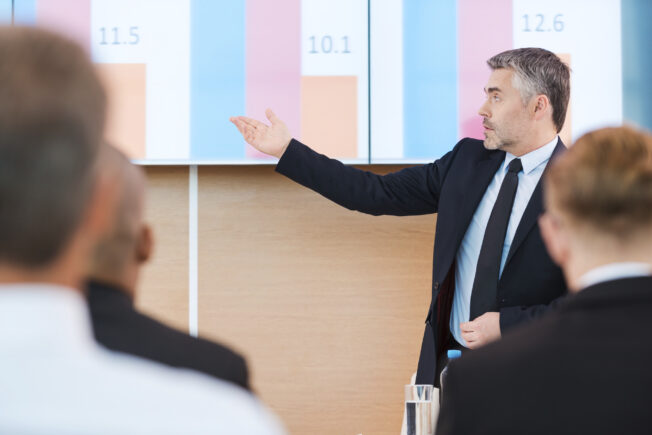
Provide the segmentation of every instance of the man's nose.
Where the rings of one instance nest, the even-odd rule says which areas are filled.
[[[479,115],[485,118],[490,118],[490,113],[487,107],[487,102],[485,101],[479,109],[478,112]]]

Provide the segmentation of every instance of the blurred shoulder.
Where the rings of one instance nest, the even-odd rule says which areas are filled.
[[[105,371],[106,376],[105,383],[112,383],[110,377],[115,376],[117,385],[126,385],[128,399],[120,401],[127,413],[131,406],[140,418],[155,421],[165,427],[184,427],[187,433],[237,433],[280,434],[285,433],[280,422],[255,396],[243,389],[232,384],[192,370],[173,368],[138,358],[107,351],[108,363],[113,369]]]

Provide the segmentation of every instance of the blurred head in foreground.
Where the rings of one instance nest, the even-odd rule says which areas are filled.
[[[576,291],[581,289],[579,279],[585,272],[605,264],[620,262],[652,263],[652,134],[629,127],[599,129],[584,135],[563,155],[551,164],[545,178],[546,212],[540,219],[542,235],[552,258],[562,267],[571,290]]]
[[[92,246],[108,222],[105,217],[112,204],[111,182],[98,175],[97,164],[105,122],[106,96],[97,74],[88,57],[78,45],[53,33],[31,28],[0,28],[0,153],[0,282],[42,281],[78,287]]]

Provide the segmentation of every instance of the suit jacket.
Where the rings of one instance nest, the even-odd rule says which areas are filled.
[[[433,163],[404,169],[395,173],[382,176],[348,166],[313,151],[296,140],[292,140],[277,166],[277,171],[347,208],[374,215],[416,215],[438,213],[433,258],[432,299],[427,317],[417,372],[417,383],[438,385],[437,359],[445,350],[450,337],[449,324],[454,288],[455,257],[474,212],[505,157],[504,151],[486,149],[482,141],[468,138],[462,140],[447,154]],[[541,181],[532,195],[515,234],[498,286],[501,330],[505,332],[515,325],[528,321],[546,310],[546,305],[567,292],[561,269],[551,261],[541,238],[537,220],[543,209]],[[566,149],[560,139],[553,153],[553,157]]]
[[[247,365],[243,357],[231,350],[219,344],[204,339],[192,337],[187,334],[167,326],[135,310],[133,304],[127,295],[119,289],[96,281],[90,281],[87,287],[89,304],[95,338],[99,343],[112,350],[123,352],[176,367],[192,369],[236,384],[249,390]]]
[[[652,418],[650,394],[652,383],[652,276],[615,280],[594,285],[568,297],[542,319],[514,332],[501,340],[451,363],[448,369],[437,431],[437,435],[510,434],[652,434]]]

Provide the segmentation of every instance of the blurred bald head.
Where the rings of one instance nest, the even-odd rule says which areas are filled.
[[[151,251],[151,231],[144,221],[145,187],[146,182],[144,172],[140,167],[133,165],[125,155],[115,147],[108,145],[103,148],[100,157],[100,170],[108,175],[113,179],[119,180],[116,187],[118,191],[116,204],[111,221],[110,231],[100,240],[96,247],[92,258],[90,270],[90,278],[120,287],[132,296],[135,288],[139,267],[149,259]]]

